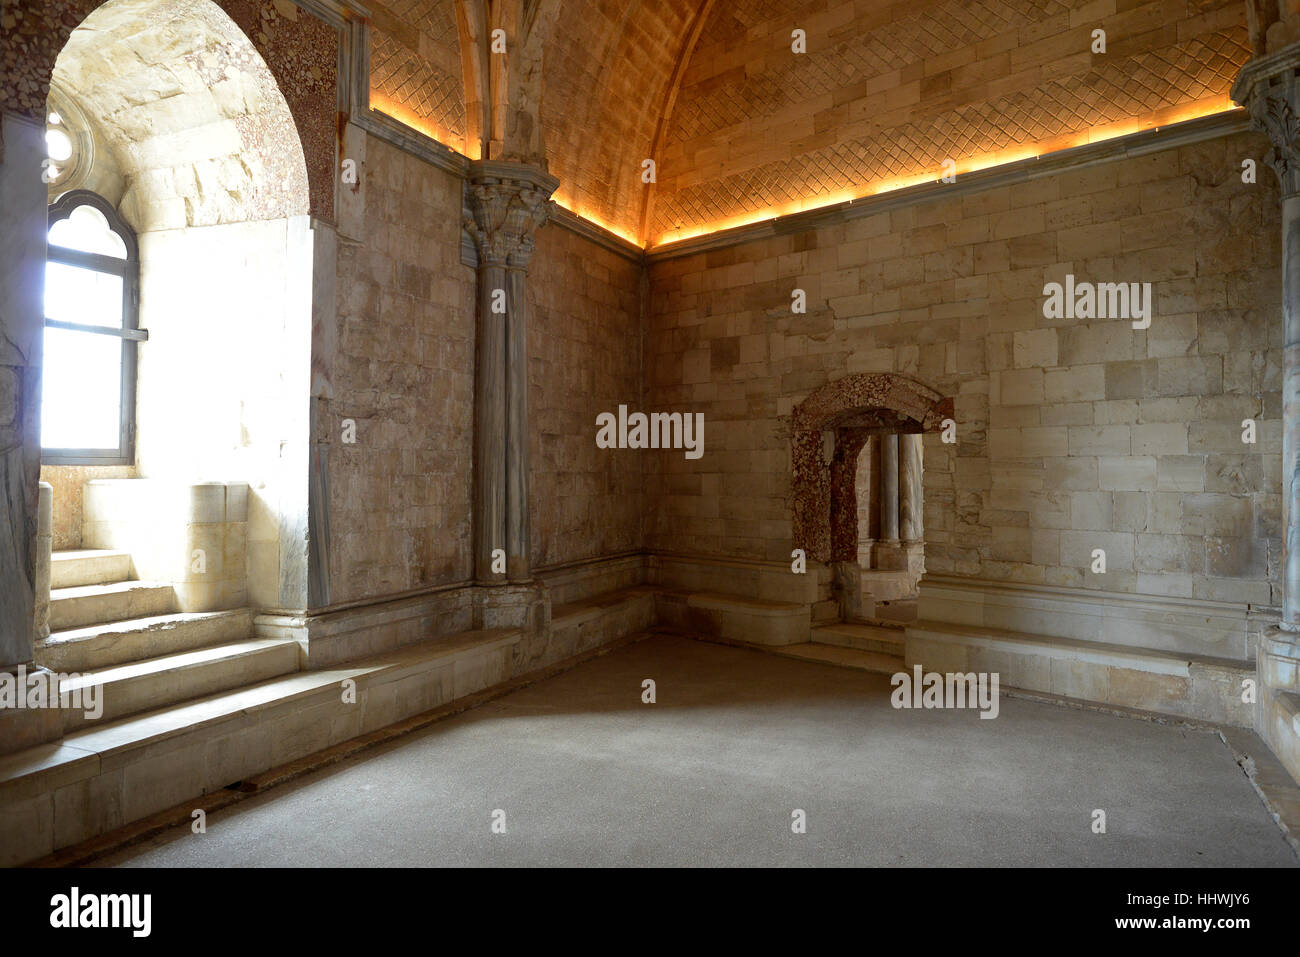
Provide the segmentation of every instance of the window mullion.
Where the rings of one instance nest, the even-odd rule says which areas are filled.
[[[71,331],[110,336],[138,342],[149,340],[149,330],[134,328],[119,328],[90,325],[46,318],[45,323],[46,327],[57,328]]]

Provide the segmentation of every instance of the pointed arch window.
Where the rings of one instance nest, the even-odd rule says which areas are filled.
[[[41,428],[44,464],[128,465],[134,462],[136,368],[138,344],[149,337],[138,325],[139,255],[135,235],[110,204],[94,192],[75,190],[63,195],[50,207],[45,293],[45,318]]]

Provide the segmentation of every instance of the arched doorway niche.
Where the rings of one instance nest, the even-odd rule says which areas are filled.
[[[843,377],[816,390],[794,408],[792,415],[793,530],[795,547],[803,549],[808,558],[831,565],[844,619],[874,619],[892,602],[905,608],[923,569],[921,433],[940,431],[953,413],[953,401],[916,379],[895,373],[863,373]]]
[[[139,348],[133,462],[111,471],[64,465],[42,468],[42,478],[55,486],[55,548],[122,547],[139,553],[150,577],[173,582],[183,612],[251,606],[267,611],[306,608],[306,536],[313,253],[307,169],[296,125],[276,80],[248,37],[213,0],[109,0],[96,8],[69,36],[52,69],[50,105],[71,104],[94,159],[91,170],[79,169],[77,185],[103,196],[135,231],[140,251],[139,326],[149,334]],[[193,500],[187,530],[154,528],[156,542],[141,532],[132,512],[162,488]],[[221,510],[211,510],[216,484],[227,485]],[[125,483],[137,479],[154,480],[147,495]],[[98,515],[81,494],[94,481]],[[192,546],[203,548],[203,563],[185,563]],[[216,514],[230,527],[219,533],[208,527]],[[56,177],[49,186],[53,201],[65,186]]]

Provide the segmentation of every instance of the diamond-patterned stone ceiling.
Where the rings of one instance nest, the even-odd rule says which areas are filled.
[[[835,202],[913,180],[937,177],[946,158],[973,169],[988,158],[1051,151],[1105,132],[1121,133],[1229,107],[1227,94],[1235,73],[1249,56],[1243,4],[1233,0],[1156,0],[1135,4],[1054,0],[936,0],[891,4],[740,0],[715,7],[696,46],[670,118],[648,237],[652,245],[777,213]],[[789,35],[795,27],[807,30],[807,54],[792,54]],[[1092,54],[1093,29],[1106,30],[1107,52]]]
[[[467,152],[465,93],[460,58],[460,45],[453,0],[373,0],[367,4],[372,16],[370,71],[372,105],[417,128],[461,152]]]
[[[960,171],[1229,108],[1228,88],[1249,53],[1242,0],[656,0],[539,0],[560,5],[545,51],[540,110],[550,171],[560,178],[559,202],[624,235],[652,245],[746,221],[838,201],[938,175],[944,160],[953,159]],[[371,82],[375,104],[458,149],[467,152],[465,106],[454,0],[372,0]],[[795,27],[807,31],[807,53],[793,54],[789,40]],[[642,161],[657,161],[657,184],[642,183]],[[1092,30],[1106,30],[1107,53],[1092,53]]]

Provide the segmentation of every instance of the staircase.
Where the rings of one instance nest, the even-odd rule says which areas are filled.
[[[60,551],[52,554],[50,623],[51,634],[37,649],[37,663],[55,672],[74,676],[61,682],[60,692],[71,692],[98,684],[104,711],[97,719],[87,718],[84,710],[63,709],[66,733],[295,672],[299,667],[299,645],[291,639],[253,639],[250,613],[247,609],[202,613],[177,613],[175,594],[171,584],[132,580],[130,554],[115,550]]]
[[[904,633],[901,626],[852,622],[822,624],[811,629],[811,642],[774,647],[769,650],[785,656],[820,662],[867,671],[891,675],[904,670]]]
[[[254,639],[249,609],[203,613],[178,613],[173,588],[157,583],[130,580],[131,558],[120,550],[57,552],[52,557],[51,635],[37,646],[37,663],[64,676],[59,687],[69,704],[80,703],[70,693],[98,684],[104,714],[89,719],[83,708],[61,708],[64,737],[0,756],[0,867],[29,861],[227,787],[268,770],[442,706],[510,679],[522,634],[506,628],[430,636],[428,640],[321,670],[302,671],[299,643],[293,639]],[[616,607],[634,606],[647,615],[649,598],[633,595]],[[581,629],[588,613],[576,608],[565,620]]]

